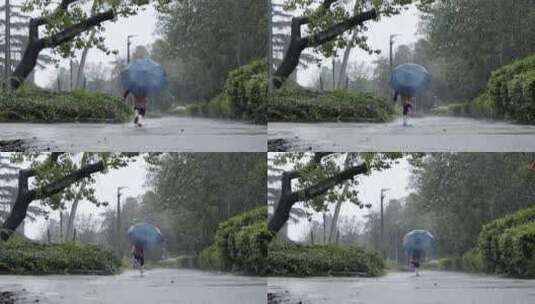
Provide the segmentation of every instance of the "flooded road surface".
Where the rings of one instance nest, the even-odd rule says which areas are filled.
[[[522,125],[466,118],[439,117],[410,118],[411,127],[402,127],[399,119],[393,122],[384,124],[362,123],[269,123],[268,132],[270,143],[270,150],[294,151],[310,150],[328,152],[345,152],[349,151],[380,152],[388,151],[419,152],[423,151],[432,152],[526,152],[535,150],[535,126]],[[273,146],[280,141],[281,150]]]
[[[267,127],[232,121],[197,118],[175,117],[166,117],[156,119],[145,119],[143,128],[135,128],[132,123],[118,124],[78,123],[44,124],[18,123],[0,123],[0,141],[23,140],[28,149],[49,150],[67,152],[92,151],[98,152],[105,151],[168,152],[188,152],[193,151],[216,152],[266,152]]]
[[[423,271],[421,276],[417,277],[412,273],[392,273],[380,278],[311,278],[307,279],[291,278],[268,278],[270,304],[280,303],[291,304],[316,304],[333,303],[356,304],[494,304],[530,304],[535,303],[535,280],[518,280],[451,272],[441,272]]]
[[[245,277],[223,274],[185,270],[152,270],[145,273],[144,277],[140,277],[139,272],[130,271],[117,276],[0,276],[0,291],[7,290],[17,293],[17,299],[15,303],[68,304],[122,303],[129,304],[165,304],[169,303],[186,304],[208,304],[212,303],[225,304],[241,303],[246,304],[266,304],[266,278]]]

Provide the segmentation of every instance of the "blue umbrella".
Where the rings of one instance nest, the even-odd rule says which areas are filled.
[[[429,251],[433,248],[434,237],[429,231],[423,230],[413,230],[405,235],[403,241],[403,246],[407,252],[412,252],[416,251],[425,252]]]
[[[133,245],[141,246],[143,248],[151,248],[156,247],[162,244],[163,240],[161,233],[159,229],[153,225],[145,223],[140,223],[142,224],[137,224],[129,228],[127,234],[129,242]]]
[[[431,76],[429,72],[421,65],[410,63],[406,63],[408,64],[403,64],[395,68],[391,76],[390,85],[393,89],[402,95],[409,96],[414,96],[419,93],[429,88],[431,81]]]
[[[150,59],[139,59],[131,62],[121,73],[120,77],[122,86],[133,94],[139,96],[157,95],[167,87],[167,77],[166,72],[162,66],[156,62]]]

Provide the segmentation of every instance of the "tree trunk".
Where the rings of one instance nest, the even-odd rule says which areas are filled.
[[[347,69],[350,53],[351,55],[352,48],[351,46],[347,46],[345,50],[342,62],[339,73],[338,82],[337,88],[340,89],[342,88],[342,85],[346,83],[347,75],[346,76],[347,70]],[[355,41],[357,37],[357,32],[355,32],[352,37],[352,41]]]
[[[83,51],[82,54],[77,73],[76,79],[76,83],[75,88],[80,90],[83,86],[84,82],[84,78],[83,76],[88,53],[90,48],[86,46]],[[96,13],[97,3],[96,1],[93,1],[93,7],[92,5],[91,15],[93,15]],[[96,30],[94,28],[91,32],[89,37],[89,41],[93,40],[96,34]]]
[[[81,199],[81,195],[80,195],[85,189],[85,183],[83,183],[80,188],[78,195],[77,194],[74,200],[70,211],[68,220],[67,224],[66,235],[66,239],[69,240],[73,234],[74,221],[76,216],[77,209],[79,202]]]

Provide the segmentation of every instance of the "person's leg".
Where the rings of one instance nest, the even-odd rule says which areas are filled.
[[[136,106],[134,109],[134,124],[137,125],[138,125],[139,121],[139,110]]]
[[[142,126],[142,119],[144,118],[146,111],[146,109],[142,107],[140,109],[139,107],[138,123],[139,126]]]
[[[403,126],[407,126],[408,124],[408,114],[410,106],[409,104],[403,104]]]

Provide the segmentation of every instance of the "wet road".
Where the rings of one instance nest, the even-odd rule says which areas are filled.
[[[452,304],[530,304],[535,303],[535,280],[518,280],[451,272],[439,272],[423,271],[421,277],[415,277],[413,273],[392,273],[380,278],[311,278],[307,279],[287,278],[268,278],[269,292],[282,296],[275,300],[270,300],[270,304],[280,303],[291,304],[315,304],[334,303],[357,304]]]
[[[144,120],[145,126],[141,128],[135,128],[132,123],[122,124],[78,123],[44,124],[16,123],[0,123],[0,141],[22,139],[31,150],[47,150],[67,152],[92,151],[98,152],[105,151],[168,152],[266,152],[267,131],[266,126],[255,125],[239,122],[198,118],[176,117],[164,117],[164,118]]]
[[[150,270],[141,278],[138,272],[130,271],[117,276],[4,276],[0,276],[0,291],[7,290],[15,292],[18,298],[17,303],[41,303],[70,304],[74,303],[81,304],[104,304],[111,303],[146,304],[150,303],[159,304],[173,303],[178,304],[232,304],[236,303],[251,304],[266,304],[266,278],[255,278],[186,270]]]
[[[393,122],[384,124],[362,123],[321,123],[317,124],[299,123],[270,123],[268,127],[268,135],[271,149],[272,143],[282,139],[286,147],[282,150],[299,151],[310,150],[328,152],[345,152],[349,151],[380,152],[388,151],[417,152],[425,151],[430,152],[524,152],[535,151],[535,126],[509,124],[505,122],[498,122],[465,118],[443,117],[425,117],[410,119],[411,127],[402,127],[399,119]]]

